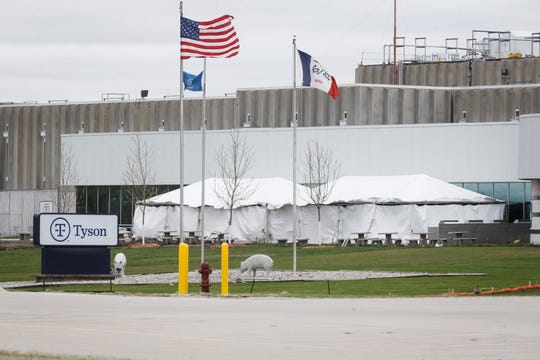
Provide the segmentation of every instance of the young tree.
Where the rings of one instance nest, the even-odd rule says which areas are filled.
[[[146,199],[156,194],[156,186],[154,184],[155,180],[155,176],[152,165],[153,161],[153,149],[149,148],[147,142],[141,143],[140,137],[137,135],[131,138],[131,144],[127,159],[127,167],[123,174],[124,183],[128,190],[131,196],[133,206],[139,204],[141,209],[142,217],[142,244],[145,244],[145,215],[147,204]]]
[[[58,181],[59,181],[57,192],[58,212],[62,213],[73,212],[75,209],[75,202],[76,198],[75,194],[74,185],[77,179],[75,171],[75,165],[74,154],[70,146],[66,144],[61,144],[61,155],[60,172]]]
[[[216,153],[216,161],[218,173],[216,176],[222,179],[222,185],[214,186],[214,191],[217,197],[226,205],[229,212],[228,223],[228,229],[232,225],[233,209],[240,201],[244,200],[252,195],[255,189],[251,182],[246,177],[254,162],[251,149],[247,145],[245,139],[240,136],[238,129],[233,129],[231,133],[231,140],[229,144],[221,146]]]
[[[341,171],[341,164],[335,160],[332,151],[321,146],[317,140],[311,140],[308,144],[301,166],[301,174],[304,182],[308,187],[308,192],[309,200],[314,204],[317,209],[318,229],[318,242],[321,243],[321,209],[323,205],[327,200],[332,192],[335,181],[340,175]]]

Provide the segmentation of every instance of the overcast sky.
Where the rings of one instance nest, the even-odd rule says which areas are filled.
[[[0,101],[31,101],[46,102],[50,100],[99,101],[102,93],[127,93],[134,99],[140,97],[140,89],[149,89],[149,98],[158,98],[179,93],[179,0],[95,0],[87,1],[65,0],[0,0]],[[208,59],[207,64],[207,96],[222,96],[242,88],[292,87],[292,36],[296,35],[298,48],[310,54],[332,73],[340,85],[354,83],[354,69],[363,58],[364,63],[382,63],[383,45],[392,43],[393,29],[393,0],[362,1],[348,0],[323,1],[319,0],[183,0],[183,14],[194,20],[209,20],[224,14],[232,14],[240,42],[240,54],[233,59]],[[444,38],[458,37],[460,46],[464,47],[473,30],[502,30],[540,32],[540,0],[494,0],[490,1],[452,0],[397,0],[397,36],[405,36],[407,43],[414,44],[414,37],[427,37],[427,45],[444,45]],[[191,59],[184,62],[185,70],[196,74],[202,69],[202,59]],[[201,95],[187,92],[186,97]]]

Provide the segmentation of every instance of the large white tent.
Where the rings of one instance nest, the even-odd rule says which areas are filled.
[[[470,220],[481,220],[485,222],[504,219],[505,203],[495,199],[463,188],[423,174],[397,176],[347,176],[337,179],[333,185],[333,190],[328,199],[328,203],[339,207],[340,214],[338,218],[340,227],[337,233],[337,237],[348,237],[350,233],[358,232],[369,233],[368,237],[380,238],[385,233],[395,233],[392,237],[404,239],[418,238],[420,233],[427,233],[429,227],[436,227],[442,220],[456,220],[460,222],[466,222]]]
[[[336,180],[333,185],[333,190],[327,203],[348,203],[401,204],[483,204],[498,203],[495,199],[463,188],[423,174],[388,176],[345,176]]]
[[[223,179],[217,178],[205,179],[205,236],[209,236],[213,233],[227,233],[233,238],[248,241],[253,241],[263,233],[273,234],[274,238],[292,238],[292,219],[293,185],[290,181],[280,178],[270,178],[242,179],[239,187],[247,197],[241,199],[234,205],[232,226],[228,228],[228,206],[221,195],[226,191]],[[179,218],[180,190],[176,189],[170,192],[156,196],[147,200],[144,231],[146,237],[159,237],[161,232],[165,229],[175,232],[179,231]],[[200,221],[202,182],[197,182],[184,187],[184,219],[183,226],[185,232],[195,232],[200,231]],[[141,205],[138,204],[133,221],[135,235],[142,236],[142,216]],[[301,185],[297,185],[297,206],[306,206],[308,198],[306,188]]]
[[[290,205],[293,201],[293,187],[291,182],[282,178],[254,178],[240,179],[238,188],[245,194],[250,195],[245,198],[240,199],[233,208],[239,208],[249,206],[266,205],[271,209],[281,208],[285,205]],[[223,200],[223,195],[226,191],[223,179],[219,178],[209,178],[205,180],[205,205],[217,209],[223,209],[227,208],[227,204]],[[202,181],[200,181],[184,187],[184,205],[190,207],[197,208],[201,206]],[[147,204],[154,205],[170,204],[175,205],[180,205],[180,190],[178,189],[148,199]],[[297,184],[297,191],[298,197],[297,204],[300,206],[306,205],[305,187]]]
[[[427,233],[429,227],[437,226],[441,220],[456,220],[460,221],[479,220],[486,222],[503,219],[505,203],[425,175],[404,175],[400,176],[345,176],[335,181],[331,195],[321,210],[321,227],[318,226],[316,206],[310,204],[307,188],[297,184],[298,226],[298,237],[308,238],[311,243],[317,242],[320,227],[322,243],[331,243],[340,238],[349,238],[356,232],[369,233],[368,237],[382,237],[384,233],[394,233],[394,237],[403,239],[419,237],[418,233]],[[228,213],[225,205],[218,195],[224,183],[221,179],[212,178],[205,181],[205,237],[214,232],[229,233],[232,238],[252,242],[257,240],[263,230],[271,242],[280,239],[292,239],[293,220],[292,207],[292,182],[280,178],[252,179],[243,180],[252,190],[250,196],[238,203],[233,212],[233,222],[231,228],[227,227]],[[147,200],[144,234],[148,237],[158,237],[163,228],[178,232],[180,192],[176,190]],[[198,182],[184,188],[184,231],[196,231],[200,229],[201,189],[202,183]],[[135,235],[142,235],[142,212],[138,206],[133,221]]]

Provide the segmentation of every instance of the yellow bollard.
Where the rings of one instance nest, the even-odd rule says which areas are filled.
[[[179,253],[178,254],[179,261],[178,264],[178,294],[188,294],[188,290],[189,254],[189,246],[184,243],[180,243],[178,249]]]
[[[221,245],[221,295],[228,295],[229,292],[228,287],[228,279],[229,257],[229,246],[226,242]]]

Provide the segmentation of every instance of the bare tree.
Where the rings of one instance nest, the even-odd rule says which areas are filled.
[[[127,159],[127,167],[123,174],[124,184],[127,188],[131,196],[133,206],[140,205],[142,216],[142,244],[145,245],[145,214],[147,205],[146,200],[156,194],[155,177],[152,165],[153,161],[153,149],[149,148],[147,142],[141,143],[140,137],[137,135],[131,138],[131,144]]]
[[[75,171],[75,165],[74,154],[70,146],[66,144],[61,144],[61,158],[59,180],[57,191],[58,212],[63,213],[71,212],[75,210],[75,205],[76,199],[74,185],[77,179]]]
[[[240,136],[238,129],[233,129],[231,133],[231,140],[229,144],[221,146],[216,152],[216,161],[218,173],[217,177],[221,178],[223,182],[221,186],[215,186],[214,191],[217,197],[226,205],[229,212],[228,227],[232,226],[233,209],[239,202],[249,197],[254,193],[255,189],[251,181],[245,177],[253,165],[254,161],[251,149],[247,145],[245,139]]]
[[[308,144],[304,159],[302,162],[301,174],[303,178],[303,182],[308,186],[308,192],[309,200],[314,204],[317,209],[318,229],[318,242],[321,243],[321,209],[323,205],[328,199],[331,194],[335,181],[340,176],[341,170],[341,164],[335,160],[332,151],[321,146],[318,140],[311,140]]]

